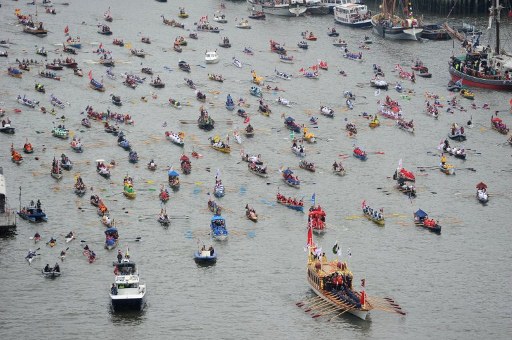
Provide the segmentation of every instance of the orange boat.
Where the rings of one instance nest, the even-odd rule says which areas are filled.
[[[23,147],[23,149],[24,153],[29,154],[33,153],[34,151],[32,145],[32,144],[27,141],[26,142]]]
[[[11,146],[11,159],[14,163],[19,164],[21,164],[23,160],[23,158],[20,153],[14,150],[13,146]]]

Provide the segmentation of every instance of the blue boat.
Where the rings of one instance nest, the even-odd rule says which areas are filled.
[[[262,92],[260,88],[255,86],[251,86],[250,90],[250,94],[257,97],[262,97]]]
[[[117,229],[113,227],[112,227],[105,230],[105,237],[106,235],[105,244],[105,248],[109,250],[111,250],[115,248],[118,244],[118,237],[119,237]]]
[[[103,84],[99,82],[94,79],[91,79],[90,82],[90,86],[91,88],[100,92],[104,92],[105,90],[105,88]]]
[[[359,147],[356,147],[353,151],[353,156],[363,161],[366,161],[367,159],[367,153]]]
[[[227,232],[225,220],[222,216],[218,215],[214,215],[211,220],[211,225],[210,223],[211,230],[211,234],[213,239],[220,240],[222,241],[227,239],[228,235],[228,230]]]
[[[293,171],[288,168],[282,172],[283,181],[290,186],[297,188],[301,187],[300,186],[300,180],[297,178],[298,177],[293,175]]]
[[[290,130],[291,130],[296,133],[300,133],[301,131],[301,127],[296,122],[295,124],[295,119],[291,117],[287,117],[284,121],[285,126]]]
[[[215,264],[217,260],[217,254],[211,246],[207,251],[203,245],[203,249],[199,250],[194,253],[194,261],[199,265],[208,265]]]
[[[35,206],[32,201],[31,206],[20,208],[22,209],[16,213],[23,219],[33,223],[47,222],[48,220],[46,215],[42,210],[39,203],[39,206]]]
[[[231,96],[230,95],[229,93],[227,96],[226,104],[225,102],[226,108],[227,110],[232,111],[234,110],[235,106],[234,102]]]
[[[138,162],[139,158],[138,160],[138,155],[136,151],[130,151],[129,154],[129,162],[134,164]]]

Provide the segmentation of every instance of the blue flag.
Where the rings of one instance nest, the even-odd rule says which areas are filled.
[[[316,195],[314,192],[311,198],[311,202],[313,203],[314,206],[316,199]]]

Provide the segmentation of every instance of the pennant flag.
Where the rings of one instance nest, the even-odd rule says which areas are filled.
[[[304,68],[302,68],[298,71],[300,72],[304,72],[305,71]]]
[[[312,198],[311,196],[311,201],[313,205],[315,205],[316,197],[316,193],[313,193]]]
[[[101,42],[98,48],[100,50],[103,48],[103,44]]]
[[[64,30],[64,33],[67,35],[69,31],[69,27],[67,25]]]
[[[333,254],[337,254],[340,249],[339,245],[338,247],[338,243],[336,240],[336,242],[332,249],[333,253]]]
[[[362,209],[364,209],[366,206],[366,202],[364,199],[361,204]]]
[[[92,70],[90,70],[88,74],[89,80],[92,80]]]
[[[308,246],[312,246],[313,244],[313,238],[312,231],[312,227],[308,227],[307,240],[307,244]]]

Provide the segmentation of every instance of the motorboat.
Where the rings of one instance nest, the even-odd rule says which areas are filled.
[[[216,51],[206,51],[205,56],[205,62],[208,64],[213,64],[218,62],[219,60],[219,56]]]
[[[121,262],[114,263],[116,276],[110,290],[110,294],[111,304],[114,311],[118,311],[128,309],[134,309],[139,311],[143,310],[145,305],[146,285],[141,283],[139,274],[135,262],[125,258]]]

